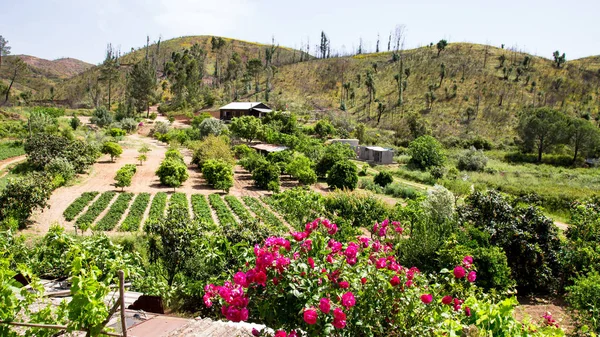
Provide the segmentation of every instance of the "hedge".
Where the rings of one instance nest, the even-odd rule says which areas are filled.
[[[63,213],[63,215],[66,221],[71,221],[75,219],[83,210],[100,192],[95,191],[93,192],[85,192],[71,203]]]
[[[150,199],[150,193],[140,193],[135,199],[131,207],[127,216],[124,220],[119,228],[119,231],[136,231],[139,229],[144,213],[148,206]]]
[[[123,215],[128,208],[130,203],[133,198],[133,193],[121,193],[116,200],[111,206],[109,210],[103,218],[96,224],[95,229],[98,230],[110,231],[117,225],[123,216]]]

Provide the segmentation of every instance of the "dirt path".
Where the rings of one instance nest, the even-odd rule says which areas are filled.
[[[9,166],[16,163],[26,160],[26,155],[20,155],[22,156],[18,156],[5,159],[1,161],[0,162],[0,172],[4,170]],[[8,170],[7,172],[0,173],[0,177],[0,178],[8,174]]]

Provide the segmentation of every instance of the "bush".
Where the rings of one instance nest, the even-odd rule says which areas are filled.
[[[383,171],[376,174],[373,180],[374,182],[375,183],[382,187],[385,187],[393,182],[393,177],[391,173],[386,171]]]
[[[312,168],[313,164],[311,160],[302,154],[299,154],[294,157],[287,165],[285,168],[285,172],[289,174],[293,177],[297,179],[301,184],[305,185],[309,185],[314,184],[317,180],[316,174]]]
[[[252,175],[255,185],[259,188],[271,190],[278,190],[279,186],[279,181],[280,171],[279,167],[270,163],[266,162],[262,162],[253,170]]]
[[[328,171],[337,163],[346,160],[355,158],[356,154],[348,144],[340,143],[333,143],[325,147],[326,148],[323,155],[317,163],[315,172],[320,176],[323,177],[327,176]]]
[[[77,116],[73,116],[70,121],[70,125],[73,130],[77,130],[80,125],[81,125],[81,121]]]
[[[232,134],[249,142],[257,138],[260,131],[262,127],[262,124],[259,118],[252,116],[244,116],[240,117],[236,117],[232,119],[230,127]]]
[[[217,194],[212,194],[208,196],[209,201],[217,216],[219,223],[222,227],[228,226],[237,227],[239,226],[235,218],[221,197]]]
[[[327,177],[327,182],[330,187],[340,189],[344,189],[353,190],[356,188],[358,181],[358,175],[357,168],[355,164],[349,161],[342,161],[333,165],[329,171]]]
[[[438,223],[450,221],[453,219],[455,210],[455,198],[451,191],[440,185],[435,185],[433,189],[429,190],[425,199],[422,203],[422,208],[426,215],[430,217],[432,221]]]
[[[115,187],[121,187],[123,191],[123,188],[131,185],[132,179],[137,170],[135,164],[126,164],[117,171],[115,178],[116,184],[115,182]]]
[[[403,184],[397,183],[393,183],[386,186],[384,190],[384,194],[398,198],[415,200],[421,196],[422,194],[415,189],[409,186]]]
[[[159,134],[163,135],[169,133],[170,129],[170,125],[164,122],[156,122],[150,132],[150,135],[154,135]]]
[[[436,181],[443,178],[447,171],[446,167],[442,166],[432,166],[434,167],[430,167],[429,170],[428,170],[433,180],[434,178]]]
[[[431,167],[440,166],[444,166],[445,158],[443,147],[436,139],[430,136],[420,136],[409,144],[408,153],[411,157],[409,164],[413,165],[420,169],[425,170]]]
[[[146,223],[158,220],[164,216],[167,200],[167,194],[164,192],[159,192],[155,194],[152,200],[148,216]]]
[[[103,154],[107,154],[110,155],[111,161],[113,161],[121,155],[123,151],[121,146],[119,144],[112,142],[107,142],[103,144],[101,151]]]
[[[132,118],[125,118],[120,121],[122,127],[126,132],[130,133],[138,129],[138,122],[134,119]]]
[[[329,121],[325,120],[322,120],[318,121],[314,128],[314,132],[321,138],[327,138],[331,136],[335,135],[335,129],[334,127]]]
[[[122,137],[126,135],[126,131],[122,129],[118,128],[111,128],[108,133],[111,137]]]
[[[158,114],[154,112],[152,112],[151,114],[150,112],[149,118],[154,121],[158,116]]]
[[[107,126],[111,124],[113,122],[114,118],[112,113],[104,107],[99,107],[97,108],[96,108],[91,119],[91,122],[101,127]]]
[[[474,171],[483,172],[487,164],[488,159],[483,152],[475,149],[476,148],[472,148],[462,153],[458,158],[457,168],[462,171]]]
[[[228,194],[230,188],[233,187],[233,169],[232,165],[220,159],[210,159],[205,162],[202,169],[202,173],[208,184],[213,186],[214,188],[222,190]]]
[[[256,154],[256,151],[245,144],[241,144],[233,147],[233,151],[237,159],[242,159],[251,155]]]
[[[350,225],[357,228],[361,227],[370,229],[374,223],[373,219],[384,219],[388,217],[390,210],[388,206],[381,200],[371,193],[363,191],[343,191],[339,190],[329,194],[325,199],[324,207],[329,218],[340,217]]]
[[[209,205],[206,200],[205,196],[201,194],[193,194],[191,197],[192,207],[195,219],[200,221],[201,223],[209,225],[215,225],[212,217],[212,213]]]
[[[52,160],[46,165],[45,170],[48,173],[53,177],[60,176],[63,180],[66,183],[72,179],[73,179],[75,175],[75,171],[73,166],[66,158],[59,157]]]
[[[70,140],[61,136],[46,134],[35,134],[28,139],[23,148],[27,154],[29,163],[35,168],[41,170],[54,159],[61,157],[67,159],[73,166],[76,173],[83,173],[85,169],[94,163],[100,154],[97,147],[80,140]]]
[[[160,180],[163,185],[171,187],[176,188],[182,185],[189,177],[187,166],[182,161],[175,159],[164,159],[156,172],[156,174]]]
[[[262,222],[268,226],[275,232],[286,231],[287,227],[269,210],[257,199],[252,197],[247,196],[243,196],[242,198],[244,202],[256,215]]]
[[[579,316],[581,323],[588,324],[592,331],[599,333],[600,331],[600,275],[597,271],[593,271],[584,276],[581,276],[575,279],[574,285],[567,287],[567,293],[566,300]]]
[[[212,159],[220,159],[232,165],[235,165],[235,159],[227,141],[221,137],[211,136],[205,138],[204,140],[190,144],[189,148],[193,151],[192,162],[202,169],[205,161]]]
[[[226,125],[220,120],[213,118],[205,119],[199,124],[198,129],[200,132],[201,137],[205,138],[210,135],[215,136],[219,136],[224,133],[227,129]]]
[[[269,164],[269,162],[261,155],[255,152],[240,160],[239,163],[244,169],[252,173],[256,168],[260,166],[265,164]]]
[[[48,176],[35,172],[15,179],[9,179],[7,184],[4,189],[0,192],[0,223],[11,219],[18,222],[20,228],[24,228],[27,220],[36,209],[43,209],[47,207],[47,202],[52,192],[52,183]]]
[[[306,187],[295,187],[273,195],[264,199],[269,205],[280,213],[289,224],[297,228],[303,228],[306,223],[313,219],[325,215],[324,197],[320,194],[311,190]]]

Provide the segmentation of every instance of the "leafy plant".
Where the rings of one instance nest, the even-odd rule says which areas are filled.
[[[63,215],[66,221],[71,221],[75,219],[83,210],[99,193],[95,191],[93,192],[84,192],[81,196],[76,199],[67,207],[63,213]]]
[[[327,177],[327,181],[328,185],[332,188],[353,190],[356,188],[358,181],[358,172],[357,168],[355,164],[347,160],[335,163],[328,172]]]
[[[233,167],[228,163],[220,159],[210,159],[205,162],[203,166],[202,171],[204,177],[209,185],[211,185],[215,188],[220,189],[227,193],[228,193],[230,188],[233,187]]]
[[[116,184],[115,182],[115,187],[121,187],[123,191],[125,186],[126,187],[131,186],[132,178],[135,174],[137,170],[136,166],[133,164],[126,164],[117,171],[115,178]]]
[[[259,188],[271,190],[279,190],[279,181],[280,169],[275,165],[271,164],[267,162],[262,162],[253,170],[252,175],[255,185]]]
[[[217,194],[212,194],[208,196],[208,198],[210,203],[212,207],[215,211],[221,226],[226,226],[237,227],[238,224],[235,218],[221,197]]]
[[[457,168],[462,171],[476,171],[483,172],[487,164],[488,158],[484,155],[482,151],[476,150],[473,148],[466,151],[458,157]]]
[[[32,172],[23,177],[9,179],[7,185],[0,193],[0,224],[11,219],[16,220],[22,229],[25,225],[27,220],[36,209],[43,209],[48,206],[47,202],[52,192],[52,185],[48,176],[36,172]]]
[[[189,177],[187,166],[182,161],[174,159],[166,159],[161,162],[161,164],[155,174],[160,178],[161,184],[171,187],[176,188],[182,185]]]
[[[123,151],[122,147],[118,144],[113,142],[107,142],[103,144],[101,151],[104,154],[108,154],[113,162],[114,162],[115,158],[119,158]]]
[[[95,228],[97,230],[110,231],[116,226],[123,216],[128,207],[130,202],[133,198],[133,193],[121,193],[117,198],[110,208],[108,212],[96,225]]]
[[[257,199],[249,196],[242,197],[244,202],[256,215],[260,220],[271,228],[276,230],[281,231],[286,229],[285,225],[269,210]]]
[[[96,219],[109,204],[116,194],[116,192],[112,191],[106,191],[99,196],[96,200],[88,209],[85,213],[76,220],[75,225],[78,229],[85,225],[89,226],[94,223]]]
[[[193,194],[191,197],[192,207],[194,214],[194,218],[200,222],[206,224],[210,225],[214,225],[214,223],[211,210],[205,196],[201,194]]]
[[[409,163],[420,169],[425,170],[431,167],[440,166],[444,166],[445,158],[443,147],[436,139],[430,136],[420,136],[409,144],[408,153],[411,157]]]
[[[372,181],[382,187],[385,187],[393,182],[393,177],[391,173],[386,171],[382,171],[378,173],[377,173]]]
[[[136,231],[139,229],[142,219],[150,201],[150,194],[145,192],[137,195],[133,203],[129,209],[129,211],[126,217],[121,224],[118,231]]]
[[[187,198],[187,195],[184,193],[173,193],[170,198],[168,207],[170,208],[174,206],[176,206],[179,208],[183,209],[187,209],[189,210],[189,206]],[[188,213],[188,219],[189,217],[189,211]]]
[[[164,192],[158,192],[153,197],[148,216],[147,222],[151,220],[156,220],[164,216],[167,200],[167,194]]]

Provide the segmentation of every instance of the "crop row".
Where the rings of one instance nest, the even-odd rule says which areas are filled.
[[[104,210],[108,205],[115,195],[117,193],[113,191],[108,191],[101,194],[99,198],[93,203],[83,215],[76,220],[75,225],[78,228],[86,228],[92,224],[95,220]]]
[[[165,207],[166,207],[167,198],[167,194],[164,192],[158,192],[154,197],[151,204],[147,221],[154,220],[158,219],[164,216]]]
[[[257,199],[249,196],[242,197],[245,204],[266,224],[270,226],[275,229],[284,230],[285,228],[284,224],[269,210]]]
[[[140,193],[135,199],[131,207],[127,216],[122,223],[119,229],[121,231],[136,231],[139,229],[144,213],[148,206],[150,199],[150,193]]]
[[[213,225],[214,223],[211,210],[205,196],[201,194],[195,194],[191,196],[192,207],[194,214],[195,219],[199,220],[201,222],[209,225]]]
[[[234,196],[228,195],[224,197],[224,198],[227,203],[233,211],[238,217],[243,225],[250,223],[253,221],[257,221],[251,215],[250,213],[242,203]]]
[[[237,222],[235,218],[221,197],[217,194],[210,194],[209,197],[209,201],[212,207],[215,211],[219,220],[219,223],[223,226],[238,226]]]
[[[93,192],[85,192],[71,203],[63,213],[63,215],[66,221],[71,221],[75,219],[83,210],[99,193],[95,191]]]
[[[171,207],[171,205],[176,205],[187,210],[188,218],[189,216],[189,206],[187,196],[185,193],[175,193],[171,195],[169,202],[169,207]]]
[[[134,195],[131,193],[120,193],[116,200],[111,206],[109,210],[105,216],[96,224],[95,229],[98,230],[110,231],[118,224],[126,210],[128,209],[130,201],[131,201]]]

